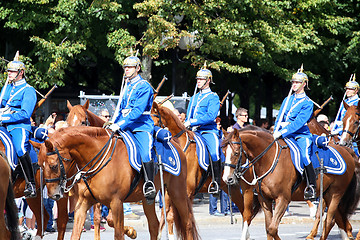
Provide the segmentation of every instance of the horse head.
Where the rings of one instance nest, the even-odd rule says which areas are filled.
[[[343,102],[344,106],[346,110],[347,110],[343,119],[343,131],[340,140],[340,145],[346,146],[350,147],[353,141],[357,141],[359,138],[359,132],[360,124],[359,126],[360,112],[360,100],[358,104],[358,105],[349,106],[344,100]]]
[[[151,114],[155,125],[163,128],[167,127],[172,134],[176,134],[182,130],[186,131],[185,127],[178,117],[170,109],[155,102],[154,102],[152,107]]]
[[[234,185],[238,184],[238,179],[241,178],[248,184],[253,185],[256,183],[252,173],[254,171],[253,168],[258,161],[268,152],[271,147],[273,142],[273,138],[269,131],[265,129],[250,125],[240,130],[235,129],[225,137],[222,147],[224,149],[226,158],[222,180],[230,185]]]
[[[66,121],[68,124],[68,126],[95,126],[102,127],[105,122],[105,121],[89,110],[88,111],[89,105],[89,101],[88,99],[84,105],[78,105],[72,106],[68,100],[67,102],[67,106],[69,110],[69,113],[67,118]]]

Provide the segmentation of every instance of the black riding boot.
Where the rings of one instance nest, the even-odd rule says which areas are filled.
[[[28,182],[26,182],[24,193],[25,197],[28,198],[32,198],[36,197],[36,187],[33,169],[32,166],[32,164],[30,156],[28,152],[26,152],[23,156],[19,157],[20,163],[22,165],[24,172],[25,176],[26,174],[25,180],[27,177]]]
[[[208,189],[208,193],[215,195],[219,195],[220,190],[221,178],[221,161],[219,160],[215,162],[213,161],[212,163],[214,176],[214,181],[211,182]]]
[[[316,198],[316,176],[312,163],[311,163],[307,166],[305,166],[305,175],[307,179],[307,186],[304,191],[304,199],[307,200],[315,200]]]
[[[145,174],[145,182],[143,186],[143,190],[144,196],[146,199],[148,205],[149,205],[153,204],[156,196],[156,189],[154,183],[153,184],[154,178],[154,161],[152,160],[149,162],[143,162],[143,166]]]

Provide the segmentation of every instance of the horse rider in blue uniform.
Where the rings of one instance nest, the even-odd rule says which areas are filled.
[[[151,150],[153,146],[153,139],[154,123],[151,117],[150,113],[153,101],[153,89],[149,82],[142,78],[139,73],[141,66],[140,59],[135,56],[130,56],[125,59],[123,63],[125,84],[122,99],[119,99],[120,105],[118,111],[114,113],[114,123],[108,127],[115,133],[119,130],[132,132],[136,141],[136,145],[141,156],[145,180],[143,187],[144,196],[146,199],[148,204],[152,204],[154,202],[156,194],[156,189],[154,183],[154,162],[151,156]]]
[[[212,165],[212,172],[213,180],[208,188],[208,192],[215,195],[219,194],[219,189],[221,182],[221,166],[219,145],[220,137],[215,120],[219,112],[220,106],[220,101],[218,95],[210,90],[210,83],[213,83],[212,72],[205,67],[198,71],[196,76],[197,82],[195,93],[198,87],[201,90],[190,99],[188,110],[187,108],[187,116],[184,124],[186,128],[191,128],[195,131],[201,134],[205,141],[211,157],[210,168]]]
[[[313,113],[313,103],[309,97],[305,94],[305,87],[308,83],[308,76],[302,72],[302,68],[292,76],[292,87],[287,98],[285,98],[279,111],[279,115],[276,120],[273,135],[274,139],[279,139],[280,137],[287,138],[294,138],[300,149],[301,154],[300,161],[305,167],[305,174],[307,181],[307,186],[304,192],[304,196],[305,200],[309,199],[312,200],[316,198],[316,175],[312,164],[310,158],[312,139],[312,135],[307,124]]]
[[[26,82],[25,77],[25,64],[17,59],[8,63],[7,68],[9,83],[10,84],[3,88],[1,94],[3,97],[1,100],[1,106],[0,121],[1,125],[5,127],[10,134],[18,157],[25,176],[26,184],[24,194],[26,198],[36,197],[36,188],[34,174],[32,166],[32,162],[29,154],[31,147],[29,142],[29,138],[32,131],[30,119],[37,101],[36,93],[35,89]]]

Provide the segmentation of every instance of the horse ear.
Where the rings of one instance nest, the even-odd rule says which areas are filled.
[[[53,152],[54,150],[53,143],[52,145],[51,141],[47,140],[43,141],[45,142],[45,146],[46,146],[48,152]]]
[[[224,128],[221,128],[222,131],[225,138],[227,137],[229,133],[227,131],[226,132]]]
[[[36,142],[31,140],[28,141],[33,145],[33,147],[39,150],[41,146],[41,143]]]
[[[83,108],[87,110],[89,107],[89,99],[87,99],[87,100],[83,106]]]
[[[343,99],[343,104],[346,110],[350,107],[349,106]]]
[[[67,100],[67,107],[69,110],[70,112],[72,108],[72,106],[69,100]]]

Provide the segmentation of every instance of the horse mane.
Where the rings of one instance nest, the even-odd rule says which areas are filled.
[[[106,136],[109,137],[106,130],[102,128],[98,127],[84,126],[78,126],[74,127],[70,126],[71,127],[62,128],[54,132],[51,138],[53,142],[60,146],[65,144],[68,140],[70,138],[79,137],[79,136],[83,137],[85,136],[97,138]]]
[[[270,131],[264,128],[259,127],[254,125],[247,125],[245,127],[235,131],[235,130],[229,133],[228,134],[222,141],[221,147],[225,147],[226,146],[230,143],[232,138],[235,133],[240,134],[246,134],[246,133],[254,135],[263,135],[264,137],[268,137],[272,136]]]
[[[166,113],[164,114],[170,115],[170,116],[175,122],[178,127],[182,130],[186,130],[185,126],[184,125],[176,115],[168,108],[159,104],[158,103],[158,107],[159,111],[162,110]]]

